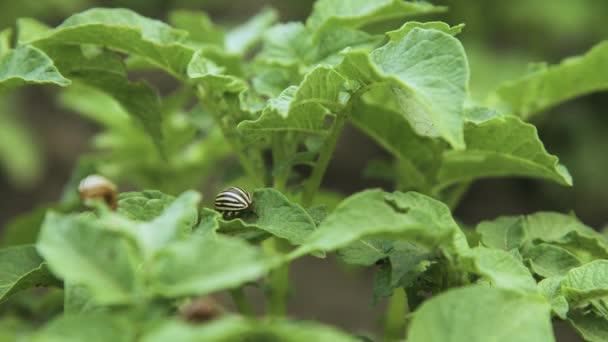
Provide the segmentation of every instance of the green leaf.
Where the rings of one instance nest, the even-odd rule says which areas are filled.
[[[73,111],[94,122],[105,128],[119,131],[126,130],[132,131],[137,127],[133,127],[129,115],[119,103],[108,94],[98,89],[89,86],[81,82],[76,82],[61,92],[58,99],[61,106],[68,110]]]
[[[66,281],[86,286],[99,304],[114,304],[129,303],[135,300],[139,287],[135,269],[135,262],[132,248],[115,233],[104,229],[101,223],[90,216],[84,215],[66,215],[62,216],[54,213],[48,213],[42,227],[36,247],[41,256],[46,260],[52,272]]]
[[[576,268],[571,269],[567,274],[561,284],[561,291],[572,307],[587,305],[589,301],[603,297],[608,295],[608,260],[596,260]]]
[[[315,3],[312,13],[305,24],[316,32],[318,32],[335,27],[347,27],[356,28],[375,23],[395,19],[402,19],[413,16],[440,12],[445,10],[445,7],[434,6],[430,4],[422,2],[410,2],[399,0],[320,0]]]
[[[431,249],[425,247],[408,241],[394,241],[384,238],[376,238],[373,237],[361,239],[337,251],[337,256],[343,261],[349,264],[362,265],[368,266],[378,262],[379,260],[386,259],[376,273],[374,279],[374,303],[380,299],[391,296],[395,288],[411,286],[412,282],[425,272],[434,261],[436,256]]]
[[[88,289],[84,286],[70,283],[71,282],[64,282],[64,314],[69,315],[80,314],[93,311],[99,307],[94,303],[93,297]]]
[[[601,317],[592,313],[583,314],[581,313],[575,313],[568,318],[569,322],[584,340],[590,342],[603,342],[608,340],[608,321],[606,317]]]
[[[240,25],[235,27],[226,34],[225,47],[229,51],[243,54],[251,49],[255,44],[261,40],[264,33],[269,27],[277,21],[278,17],[277,11],[271,8],[265,8],[242,25]]]
[[[526,176],[552,180],[563,185],[572,185],[572,179],[566,168],[558,163],[558,158],[548,153],[540,140],[536,129],[533,125],[522,122],[519,118],[512,116],[496,116],[481,122],[466,121],[464,132],[466,146],[466,150],[444,152],[442,165],[438,175],[441,188],[455,183],[468,181],[483,177]]]
[[[45,34],[53,28],[44,23],[40,21],[33,18],[18,18],[16,23],[17,29],[17,45],[19,46],[27,44],[27,42]]]
[[[193,325],[178,321],[168,321],[143,337],[143,342],[158,342],[170,340],[176,342],[201,341],[210,341],[225,342],[239,340],[258,341],[307,342],[311,341],[328,342],[355,342],[360,340],[332,327],[312,322],[300,322],[281,319],[275,319],[271,322],[252,320],[241,317],[229,316],[205,324]]]
[[[387,258],[394,245],[394,242],[388,239],[380,237],[369,237],[367,238],[363,238],[356,241],[343,248],[339,249],[336,253],[340,259],[346,263],[351,264],[368,266],[374,264],[382,259]]]
[[[194,235],[191,239],[174,242],[161,251],[156,257],[150,270],[151,288],[152,293],[165,297],[177,297],[208,294],[217,291],[236,287],[247,282],[253,281],[262,276],[271,268],[277,266],[279,260],[272,256],[264,255],[260,249],[247,243],[244,240],[220,236]]]
[[[245,81],[237,77],[225,74],[225,68],[220,66],[208,58],[204,56],[204,52],[201,50],[195,53],[187,68],[187,74],[188,78],[198,83],[203,85],[205,90],[221,94],[225,92],[234,93],[239,93],[247,88]]]
[[[311,207],[305,210],[308,214],[313,220],[315,224],[315,226],[319,226],[323,220],[327,217],[328,213],[328,209],[326,205],[316,205],[318,206]]]
[[[525,240],[526,234],[524,227],[524,218],[516,216],[514,217],[501,217],[491,221],[485,221],[478,224],[476,230],[481,236],[481,240],[482,244],[488,247],[508,251],[515,249],[519,249],[523,244]]]
[[[2,247],[29,244],[35,244],[38,237],[38,234],[46,213],[51,207],[47,206],[41,206],[35,208],[31,211],[14,217],[3,227],[1,243]]]
[[[336,27],[323,31],[318,37],[318,42],[314,47],[314,54],[313,58],[310,62],[313,64],[319,64],[335,66],[341,63],[344,57],[341,53],[344,49],[371,50],[380,46],[385,40],[384,35],[372,35],[360,30],[353,29],[342,27]]]
[[[293,253],[291,257],[297,257],[315,251],[331,251],[345,247],[363,238],[383,234],[389,234],[399,238],[410,239],[431,245],[442,245],[447,249],[462,248],[454,245],[458,235],[462,233],[452,218],[449,209],[442,203],[420,194],[414,192],[402,193],[398,192],[388,193],[378,190],[367,190],[351,196],[345,200],[324,220],[319,228],[309,238],[306,243]]]
[[[120,57],[115,53],[104,51],[99,51],[88,57],[80,47],[54,46],[46,48],[47,52],[56,63],[58,68],[66,75],[97,89],[111,96],[135,119],[142,124],[146,132],[150,135],[160,151],[163,151],[162,141],[163,137],[161,125],[162,121],[161,103],[159,97],[154,89],[145,82],[130,82],[127,77],[127,73]]]
[[[520,260],[516,259],[511,253],[501,250],[482,247],[478,247],[471,250],[466,256],[471,265],[468,265],[469,271],[480,275],[487,279],[496,287],[505,288],[520,291],[536,293],[536,282],[529,271]]]
[[[43,51],[31,46],[22,46],[12,50],[0,57],[0,92],[26,84],[52,84],[60,86],[66,86],[70,84],[70,81],[62,76],[58,69],[54,66],[53,62]]]
[[[26,42],[40,47],[44,50],[46,46],[68,44],[72,45],[87,44],[92,44],[140,56],[180,78],[185,77],[188,64],[195,50],[183,44],[188,34],[183,31],[174,29],[162,22],[144,17],[132,11],[125,9],[110,9],[98,8],[88,10],[71,16],[56,28],[45,33],[41,36],[31,38]]]
[[[277,65],[285,67],[295,65],[307,65],[314,59],[315,49],[310,38],[309,32],[303,24],[298,22],[290,22],[292,23],[280,24],[275,25],[264,34],[262,51],[256,56],[257,60],[265,64]]]
[[[61,316],[46,325],[32,336],[30,341],[35,342],[77,342],[81,341],[98,342],[112,341],[121,342],[127,342],[135,340],[136,336],[136,331],[134,325],[122,315],[118,315],[111,313],[85,313],[87,314]]]
[[[117,213],[131,220],[148,222],[146,221],[151,221],[160,215],[176,199],[174,197],[155,190],[146,190],[141,192],[126,192],[118,194],[118,206]]]
[[[49,272],[44,261],[38,254],[34,245],[23,245],[21,246],[16,246],[0,249],[0,301],[4,300],[16,292],[33,287],[47,286],[56,284],[56,280]]]
[[[564,276],[569,270],[582,264],[578,258],[567,250],[558,246],[544,243],[530,247],[524,254],[524,258],[529,259],[531,271],[543,277],[547,278],[555,276]]]
[[[186,31],[189,33],[188,38],[196,43],[211,44],[223,47],[224,45],[224,34],[223,30],[215,25],[206,13],[199,11],[175,10],[169,13],[169,23],[178,29]]]
[[[584,262],[592,260],[596,258],[608,258],[608,246],[603,236],[591,228],[583,224],[575,217],[559,213],[545,212],[539,212],[526,217],[525,228],[528,234],[528,240],[533,241],[540,241],[557,244],[567,249]]]
[[[419,342],[484,342],[488,341],[501,342],[555,342],[550,319],[550,307],[543,299],[536,296],[527,295],[503,289],[475,286],[450,290],[423,303],[413,316],[408,335],[408,340]]]
[[[465,25],[461,24],[451,27],[446,23],[438,21],[430,22],[424,22],[408,21],[400,28],[396,30],[390,31],[386,33],[391,40],[398,40],[402,39],[413,29],[417,27],[425,29],[432,29],[444,32],[453,36],[457,35],[461,32]]]
[[[149,260],[159,251],[165,247],[170,243],[190,236],[193,228],[198,223],[198,206],[201,199],[201,195],[194,191],[186,191],[169,204],[161,213],[151,221],[142,223],[126,220],[117,215],[108,214],[99,221],[117,231],[123,232],[128,236],[134,239],[141,251],[145,260]]]
[[[429,192],[440,164],[441,153],[443,149],[441,142],[427,137],[422,137],[415,133],[407,119],[397,111],[386,108],[380,104],[372,103],[367,104],[362,101],[353,107],[351,119],[358,128],[377,142],[397,159],[398,170],[394,170],[396,180],[400,189],[410,189],[426,193]],[[370,91],[365,95],[379,95],[373,101],[381,102],[385,100],[381,95],[391,93],[390,87],[378,87]],[[368,99],[364,95],[364,100]]]
[[[608,42],[602,42],[595,46],[583,56],[566,58],[561,64],[544,68],[515,81],[508,82],[500,86],[492,96],[489,101],[499,107],[505,112],[515,114],[523,118],[527,119],[540,112],[567,100],[590,93],[608,89],[608,65],[606,61],[608,57]]]
[[[552,310],[556,315],[562,319],[566,319],[568,313],[569,307],[568,302],[561,292],[561,284],[563,277],[558,276],[544,279],[538,283],[538,292],[545,297],[550,304],[551,304]]]
[[[260,118],[254,121],[245,121],[238,124],[238,129],[251,140],[266,138],[269,132],[285,132],[289,131],[310,134],[325,135],[328,128],[325,118],[333,113],[339,112],[346,104],[349,98],[346,85],[346,81],[338,72],[326,67],[318,67],[309,73],[298,87],[293,86],[286,89],[276,98],[271,99]]]
[[[433,29],[413,28],[402,40],[390,41],[385,45],[369,53],[365,51],[354,51],[346,53],[344,60],[338,67],[339,72],[348,78],[356,81],[365,88],[381,83],[391,85],[393,97],[397,100],[399,112],[407,119],[417,134],[432,137],[441,137],[457,149],[464,148],[462,113],[468,85],[469,71],[466,56],[460,42],[450,35]]]

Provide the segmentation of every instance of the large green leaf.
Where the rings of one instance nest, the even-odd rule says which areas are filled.
[[[49,46],[46,51],[55,62],[59,70],[67,76],[93,87],[111,96],[135,119],[142,124],[145,130],[161,150],[163,137],[161,128],[162,120],[161,105],[159,97],[154,89],[144,81],[134,82],[129,81],[125,68],[120,57],[114,53],[105,51],[94,51],[88,56],[81,48],[74,46]]]
[[[450,35],[441,31],[415,27],[401,39],[390,41],[385,45],[372,51],[349,51],[337,69],[346,77],[356,81],[364,87],[375,86],[379,83],[389,84],[401,115],[405,116],[417,134],[432,137],[441,137],[457,149],[464,148],[462,112],[468,86],[469,70],[465,52],[460,42]]]
[[[351,27],[355,28],[392,19],[400,19],[418,15],[434,13],[445,10],[444,7],[433,6],[427,3],[419,2],[411,2],[399,0],[320,0],[315,3],[313,11],[306,23],[308,27],[317,32],[338,26],[339,27]]]
[[[482,244],[488,247],[496,249],[501,249],[507,251],[520,248],[523,244],[525,240],[525,232],[523,223],[524,219],[523,217],[500,217],[492,221],[483,221],[477,225],[476,230],[481,236],[481,240]]]
[[[459,25],[451,27],[446,23],[438,21],[428,22],[424,22],[408,21],[399,28],[399,29],[387,32],[386,34],[393,40],[397,40],[401,39],[407,35],[410,31],[416,27],[427,29],[433,29],[441,31],[449,34],[454,36],[458,34],[463,30],[464,24]]]
[[[198,223],[198,206],[201,199],[200,194],[194,191],[187,191],[182,194],[173,201],[162,212],[151,221],[142,223],[126,220],[122,217],[118,215],[108,214],[98,221],[116,231],[121,231],[134,240],[137,244],[146,260],[152,258],[154,254],[165,247],[170,243],[190,236],[193,228]]]
[[[68,215],[62,216],[55,213],[48,213],[42,227],[37,245],[38,252],[45,260],[53,273],[69,282],[86,286],[99,304],[128,303],[135,301],[140,285],[136,277],[134,254],[132,248],[115,233],[104,229],[102,224],[89,215]]]
[[[150,287],[153,294],[165,297],[176,297],[206,294],[235,287],[247,282],[253,281],[262,276],[271,268],[277,266],[280,260],[272,256],[266,255],[257,247],[250,245],[243,240],[221,236],[203,235],[194,235],[191,239],[175,242],[159,252],[150,269]]]
[[[388,193],[378,190],[367,190],[351,196],[345,200],[324,220],[319,228],[309,238],[306,243],[293,253],[292,258],[315,251],[331,251],[345,247],[363,238],[376,235],[387,234],[406,239],[411,239],[420,243],[426,243],[432,246],[442,245],[449,250],[461,248],[467,248],[458,243],[458,236],[462,233],[452,218],[449,209],[442,203],[420,194],[414,192],[402,193],[398,192]]]
[[[581,314],[583,313],[576,313],[568,317],[569,322],[580,335],[588,342],[603,342],[608,340],[608,319],[605,317],[601,317],[593,313]]]
[[[255,57],[261,63],[275,65],[286,67],[291,65],[302,66],[309,64],[314,59],[315,49],[310,38],[309,32],[303,24],[298,22],[274,25],[264,34],[262,51]]]
[[[301,133],[324,135],[327,131],[328,126],[325,118],[333,113],[339,112],[346,104],[350,97],[347,91],[346,80],[338,73],[332,69],[323,66],[315,69],[309,73],[298,87],[293,86],[286,89],[276,98],[270,100],[261,117],[254,121],[245,121],[239,124],[238,129],[250,139],[260,139],[267,136],[269,132],[285,132],[289,131]]]
[[[19,291],[34,287],[51,285],[56,283],[55,279],[48,270],[44,261],[37,253],[34,245],[23,245],[21,246],[16,246],[0,249],[0,301]]]
[[[226,49],[231,52],[244,53],[250,50],[255,44],[261,40],[264,33],[271,25],[277,21],[278,17],[277,11],[271,8],[265,8],[246,22],[233,28],[227,32],[225,42]]]
[[[530,272],[524,265],[521,260],[519,260],[510,253],[502,250],[480,247],[472,249],[467,255],[467,260],[469,271],[480,275],[497,287],[527,292],[536,292],[536,283]]]
[[[504,112],[518,115],[526,119],[550,107],[579,96],[608,89],[608,42],[602,42],[594,47],[583,56],[568,58],[558,65],[543,68],[518,80],[505,83],[498,88],[490,101],[500,107]]]
[[[377,259],[384,259],[375,275],[374,280],[373,299],[374,303],[383,298],[392,296],[396,288],[403,287],[410,287],[414,284],[416,280],[423,276],[430,266],[436,263],[437,257],[433,250],[409,241],[393,241],[385,239],[371,239],[362,239],[344,249],[339,250],[338,254],[344,262],[359,264],[369,265],[367,258],[372,257],[371,250],[382,254]],[[357,245],[366,248],[352,248]]]
[[[593,299],[597,299],[608,295],[608,260],[597,260],[575,268],[571,269],[566,275],[561,284],[561,291],[571,305],[575,307],[580,305],[583,306]]]
[[[221,94],[225,92],[235,93],[239,93],[247,88],[245,81],[232,75],[228,75],[225,68],[219,65],[215,62],[205,56],[202,50],[198,50],[193,56],[187,67],[187,77],[204,86],[204,91],[214,93]]]
[[[3,227],[1,244],[3,247],[28,244],[35,244],[37,239],[41,224],[43,222],[46,212],[51,208],[47,206],[42,206],[35,208],[31,211],[14,217]]]
[[[448,291],[425,302],[414,314],[408,334],[408,340],[419,342],[509,342],[513,341],[526,342],[550,342],[554,341],[550,317],[550,308],[543,298],[502,289],[476,286]]]
[[[141,221],[151,221],[160,215],[175,199],[174,197],[155,190],[146,190],[141,192],[123,192],[118,195],[118,205],[117,212],[121,215],[132,220]]]
[[[224,45],[224,33],[222,29],[214,25],[214,24],[206,13],[202,12],[182,10],[176,10],[169,13],[169,21],[175,28],[189,32],[189,38],[193,43],[204,44],[211,44],[223,47]]]
[[[537,288],[539,293],[544,296],[551,305],[553,311],[556,315],[562,319],[566,319],[568,313],[569,307],[568,302],[561,292],[561,284],[563,277],[559,276],[544,279],[537,284]]]
[[[127,9],[107,9],[99,8],[85,11],[71,16],[55,29],[48,31],[37,37],[31,37],[28,43],[41,47],[43,50],[50,45],[75,44],[92,44],[107,47],[111,49],[137,55],[166,70],[179,78],[183,78],[186,74],[187,66],[195,50],[183,44],[188,36],[187,32],[174,29],[162,22],[144,17]]]
[[[529,260],[531,270],[535,273],[546,278],[556,276],[563,276],[571,269],[581,265],[581,261],[574,255],[564,248],[549,244],[543,243],[532,247],[531,247],[525,252],[524,257]]]
[[[397,111],[389,109],[379,103],[364,103],[371,98],[375,102],[387,101],[379,95],[377,99],[373,95],[378,94],[390,94],[390,87],[378,87],[366,93],[371,97],[364,96],[364,100],[354,106],[351,120],[363,132],[374,139],[397,159],[399,167],[398,173],[393,171],[400,188],[408,189],[428,193],[435,181],[435,176],[440,164],[441,153],[443,149],[441,142],[427,137],[422,137],[415,133],[407,119]]]
[[[32,46],[26,45],[10,51],[0,57],[0,92],[4,91],[11,88],[26,84],[52,84],[60,86],[66,86],[70,84],[69,80],[63,77],[50,58],[42,51]]]
[[[536,129],[533,125],[522,122],[519,118],[512,116],[496,116],[480,121],[466,121],[464,132],[466,150],[456,151],[446,151],[443,156],[443,162],[438,175],[439,187],[443,187],[459,182],[464,182],[483,177],[521,176],[549,179],[563,185],[572,185],[572,179],[566,168],[558,163],[558,158],[548,153],[540,140]]]
[[[178,321],[169,321],[145,335],[143,339],[144,342],[160,342],[170,340],[175,342],[208,341],[226,342],[231,341],[243,341],[260,342],[267,341],[300,342],[318,341],[323,342],[354,342],[360,340],[334,328],[317,323],[309,322],[298,322],[281,319],[268,322],[252,320],[234,316],[229,316],[206,324],[196,325],[191,325]]]
[[[115,341],[118,342],[127,342],[135,340],[137,330],[135,328],[133,322],[131,322],[123,315],[118,315],[110,313],[87,313],[85,314],[60,316],[46,325],[32,336],[29,340],[33,342],[78,342],[82,341],[97,342]]]
[[[591,228],[580,222],[576,217],[559,213],[547,212],[540,212],[527,216],[525,220],[525,227],[529,241],[541,241],[560,245],[576,255],[580,259],[584,262],[592,260],[596,258],[608,258],[608,245],[603,236]]]

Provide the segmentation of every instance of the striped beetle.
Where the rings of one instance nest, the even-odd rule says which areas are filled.
[[[229,187],[218,194],[215,199],[215,210],[222,213],[225,217],[230,217],[246,210],[250,208],[252,201],[251,195],[245,190],[239,187]]]

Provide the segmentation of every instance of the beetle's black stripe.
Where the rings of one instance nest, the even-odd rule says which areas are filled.
[[[215,208],[215,210],[220,211],[239,211],[247,209],[247,207],[229,207],[221,205],[216,205]]]
[[[239,208],[244,208],[248,206],[246,205],[241,203],[225,202],[215,202],[215,205],[218,206],[223,206]]]
[[[247,191],[242,188],[238,187],[233,187],[232,189],[239,193],[240,193],[241,196],[246,199],[247,202],[250,203],[252,202],[251,195]]]
[[[239,187],[232,187],[223,191],[220,195],[225,193],[228,194],[233,194],[245,200],[246,202],[251,203],[251,197],[249,193],[245,190]]]
[[[251,197],[248,192],[241,188],[236,187],[232,187],[222,191],[216,196],[215,201],[215,209],[219,211],[239,211],[247,209],[251,204]]]
[[[217,196],[215,202],[220,202],[222,201],[236,203],[240,203],[244,205],[248,205],[248,203],[246,199],[230,193],[223,193]]]

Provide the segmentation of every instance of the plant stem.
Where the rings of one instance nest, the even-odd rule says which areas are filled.
[[[276,316],[284,316],[286,313],[287,299],[289,292],[289,264],[285,264],[274,270],[268,275],[266,293],[267,293],[266,310],[267,315]],[[282,252],[284,248],[283,241],[277,238],[270,238],[265,243],[265,248],[272,252]]]
[[[284,192],[286,188],[289,175],[291,168],[286,166],[281,169],[277,167],[281,162],[285,162],[287,158],[289,158],[288,154],[290,149],[288,145],[288,137],[285,135],[281,135],[277,136],[273,136],[272,144],[273,168],[273,187],[279,191]]]
[[[237,307],[239,311],[242,315],[254,317],[254,313],[252,307],[245,294],[243,287],[238,287],[230,290],[230,294]]]
[[[310,178],[305,186],[302,201],[303,207],[308,207],[311,205],[315,195],[319,188],[332,156],[337,142],[346,120],[346,115],[343,113],[339,113],[336,118],[329,136],[328,136],[326,141],[319,153],[319,157],[314,167]]]
[[[406,316],[409,310],[406,294],[404,288],[397,288],[390,299],[387,307],[387,311],[385,319],[384,341],[391,341],[402,340],[404,337],[406,325]]]

